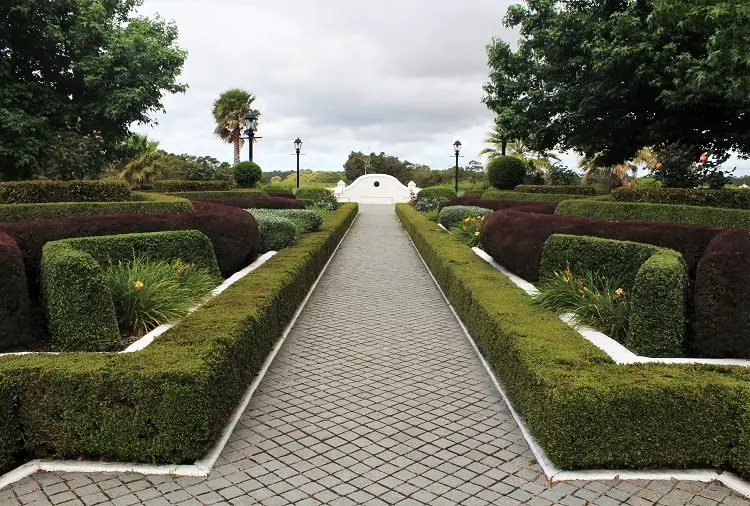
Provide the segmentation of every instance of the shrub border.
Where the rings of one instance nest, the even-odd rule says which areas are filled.
[[[490,189],[482,194],[482,199],[499,200],[539,201],[550,202],[560,202],[564,200],[593,198],[591,196],[585,195],[561,194],[539,193],[528,193],[518,192],[511,190],[504,190]]]
[[[61,457],[93,456],[122,461],[166,462],[179,464],[200,459],[219,437],[254,375],[259,371],[278,338],[285,330],[335,251],[357,215],[357,204],[347,204],[327,217],[321,232],[307,234],[294,246],[279,253],[258,269],[181,322],[142,352],[126,354],[89,354],[71,353],[58,356],[17,356],[0,359],[0,388],[7,388],[11,395],[10,417],[0,420],[0,428],[8,432],[8,440],[20,444],[19,427],[23,426],[29,439],[27,454],[34,454],[34,432],[49,436],[41,450],[51,450]],[[97,438],[92,435],[93,443],[76,438],[69,424],[86,419],[87,413],[67,412],[61,420],[45,410],[33,410],[31,405],[22,405],[46,380],[54,386],[64,378],[66,385],[78,375],[82,381],[76,381],[76,394],[95,403],[84,411],[96,413],[112,394],[118,409],[125,402],[138,401],[142,396],[156,404],[138,409],[157,409],[158,439],[139,440],[136,446],[128,435],[139,428],[143,414],[133,417],[126,408],[118,419],[110,408],[99,422]],[[0,463],[8,466],[13,448],[0,448]],[[213,333],[213,339],[205,340],[195,334],[208,327]],[[164,474],[185,466],[163,466]],[[52,375],[63,373],[63,378],[43,378],[48,370]],[[169,424],[186,416],[191,423]],[[138,382],[149,387],[145,392],[132,385]],[[53,395],[53,402],[70,405]],[[223,391],[223,399],[216,398],[215,391]],[[150,372],[158,381],[144,379]],[[54,437],[44,431],[55,430]],[[33,373],[37,380],[28,381]],[[132,470],[132,464],[121,464]],[[86,367],[76,372],[83,362]]]
[[[746,476],[750,474],[748,412],[750,404],[749,372],[746,368],[697,365],[649,364],[619,365],[551,313],[534,307],[511,281],[408,206],[396,204],[397,214],[418,251],[475,340],[552,462],[561,468],[638,468],[668,465],[680,468],[724,462]]]

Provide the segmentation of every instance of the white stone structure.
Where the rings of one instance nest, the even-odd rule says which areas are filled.
[[[384,174],[368,174],[360,177],[347,187],[344,181],[339,182],[333,190],[339,202],[355,202],[365,204],[390,204],[407,202],[420,191],[414,182],[410,182],[407,187],[400,183],[395,177]]]

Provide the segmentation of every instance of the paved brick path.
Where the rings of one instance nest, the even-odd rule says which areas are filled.
[[[549,487],[518,428],[397,221],[391,206],[361,206],[361,214],[293,329],[208,478],[183,478],[116,474],[38,473],[0,492],[0,504],[113,504],[117,505],[216,504],[401,504],[405,505],[490,504],[704,505],[748,503],[723,486],[688,482],[633,482],[611,481],[563,483]]]

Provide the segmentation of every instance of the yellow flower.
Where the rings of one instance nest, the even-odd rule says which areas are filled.
[[[471,221],[471,218],[468,217],[463,221],[467,223]]]
[[[143,288],[144,284],[140,281],[136,281],[134,284],[135,288],[139,291]]]
[[[479,230],[478,232],[477,230],[474,234],[475,236],[479,236],[480,234]]]
[[[616,296],[618,297],[623,295],[624,291],[622,288],[618,288],[615,292]]]

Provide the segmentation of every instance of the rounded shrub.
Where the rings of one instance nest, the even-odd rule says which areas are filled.
[[[251,188],[255,187],[262,177],[262,171],[259,165],[254,162],[247,161],[238,163],[234,168],[234,177],[237,184],[242,188]]]
[[[487,167],[487,173],[490,184],[497,189],[508,190],[512,190],[517,186],[523,184],[526,173],[526,166],[523,161],[517,158],[509,156],[500,156],[489,161]]]
[[[334,210],[338,208],[338,203],[333,192],[329,189],[321,186],[302,186],[296,190],[296,198],[300,200],[308,200],[313,202],[316,207],[326,207],[331,210]]]
[[[414,202],[414,208],[420,212],[424,213],[437,210],[442,202],[456,198],[456,193],[454,189],[446,186],[437,186],[421,189]]]
[[[278,251],[293,244],[297,238],[298,232],[297,227],[293,221],[278,215],[274,211],[253,209],[249,211],[256,220],[260,232],[261,240],[261,252]]]
[[[455,206],[444,207],[440,212],[438,216],[438,222],[448,229],[450,229],[459,224],[468,218],[474,218],[480,216],[485,216],[491,214],[492,210],[480,207],[459,205]]]

